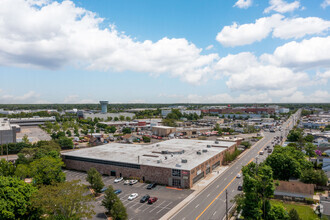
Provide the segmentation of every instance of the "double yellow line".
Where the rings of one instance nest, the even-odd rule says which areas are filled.
[[[229,186],[236,178],[236,175],[226,186],[211,202],[196,218],[195,220],[198,220],[209,207],[217,200],[220,195],[221,197],[221,195]],[[264,147],[264,146],[268,144],[272,139],[271,139],[266,143],[265,143],[258,152],[258,155],[259,153]],[[254,159],[254,157],[247,163],[247,164],[251,163]],[[241,173],[241,172],[242,171],[238,172]]]

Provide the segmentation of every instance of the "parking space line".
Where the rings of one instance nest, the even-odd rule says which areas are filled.
[[[171,202],[165,206],[156,213],[157,214],[168,207],[169,205],[173,203],[174,202]],[[170,209],[172,208],[167,208]]]
[[[159,206],[154,207],[154,209],[150,210],[149,213],[150,213],[154,210],[156,209],[164,203],[167,201],[163,201],[160,205],[159,203]]]

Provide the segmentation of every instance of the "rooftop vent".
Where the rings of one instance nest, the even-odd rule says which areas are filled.
[[[206,149],[203,149],[202,152],[205,153],[209,150]]]
[[[219,144],[219,141],[215,141],[215,144]]]
[[[156,147],[159,147],[161,145],[157,144],[156,143]]]
[[[181,162],[183,163],[187,163],[187,159],[182,159]]]
[[[207,145],[207,148],[211,148],[211,145]]]
[[[160,162],[161,164],[161,160],[157,160],[158,165]]]
[[[198,154],[196,155],[200,155],[203,154],[199,151],[195,152]]]
[[[181,167],[181,164],[176,164],[176,167]]]

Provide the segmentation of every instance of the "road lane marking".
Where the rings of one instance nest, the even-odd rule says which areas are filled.
[[[171,202],[157,212],[157,214],[166,208],[170,209],[172,208],[168,208],[169,205],[173,203],[174,202]]]
[[[211,202],[196,218],[195,220],[198,220],[203,214],[214,202],[228,187],[236,178],[236,175],[227,185],[212,201]],[[262,150],[264,146],[268,144],[270,141],[271,143],[271,138],[269,141],[262,145],[261,149],[257,152],[259,153]],[[255,158],[252,158],[248,163],[248,164],[252,162]],[[233,173],[232,171],[231,174]],[[240,171],[239,173],[241,173]]]
[[[213,215],[213,217],[216,213],[216,210]]]
[[[195,208],[196,208],[201,204],[199,204],[197,205],[196,206]]]
[[[211,195],[209,194],[206,196],[209,197]]]

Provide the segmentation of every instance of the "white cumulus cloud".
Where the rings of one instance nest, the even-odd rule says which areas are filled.
[[[252,4],[252,0],[238,0],[234,5],[234,7],[242,8],[245,9],[249,8]]]
[[[326,7],[330,6],[330,0],[324,0],[321,5],[322,8],[326,8]]]
[[[100,28],[103,20],[94,13],[76,6],[72,1],[54,2],[43,1],[4,0],[0,2],[0,65],[28,66],[57,69],[67,65],[76,65],[90,69],[106,71],[110,70],[119,71],[128,70],[153,74],[166,73],[190,83],[199,83],[205,81],[210,73],[212,63],[218,59],[218,55],[213,53],[205,55],[201,55],[202,50],[184,38],[169,38],[165,37],[155,42],[149,40],[139,41],[117,31],[116,27]],[[34,7],[33,1],[40,7]]]
[[[272,11],[275,11],[279,13],[284,13],[291,12],[299,8],[300,8],[300,2],[298,1],[294,1],[290,3],[287,2],[283,0],[270,0],[269,2],[270,6],[264,10],[264,13],[268,13]]]
[[[230,26],[225,26],[217,35],[216,40],[225,46],[231,46],[231,47],[251,44],[255,42],[260,41],[268,37],[272,33],[273,38],[288,39],[292,38],[296,39],[304,37],[307,35],[321,35],[325,33],[329,30],[330,26],[330,21],[324,20],[320,18],[316,17],[296,18],[286,18],[282,15],[278,14],[274,14],[274,15],[257,19],[254,23],[251,23],[239,25],[236,23]]]

